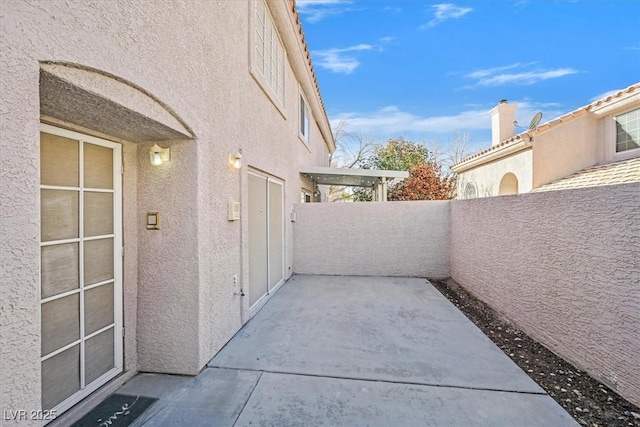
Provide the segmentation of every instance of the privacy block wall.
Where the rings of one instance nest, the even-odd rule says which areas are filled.
[[[640,349],[640,183],[457,201],[451,202],[451,277],[465,288],[513,321],[528,334],[555,352],[587,371],[594,377],[612,386],[622,395],[636,404],[640,404],[640,373],[638,369]]]
[[[444,278],[449,276],[449,201],[429,201],[425,202],[392,202],[299,204],[294,207],[297,217],[294,227],[294,272],[301,274],[356,275],[385,276],[408,276]]]

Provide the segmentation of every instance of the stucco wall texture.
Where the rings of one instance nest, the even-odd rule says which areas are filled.
[[[608,144],[613,145],[612,137],[607,138],[604,131],[605,121],[601,119],[599,120],[592,114],[587,114],[576,118],[566,123],[561,123],[536,137],[532,151],[533,160],[529,170],[529,174],[533,181],[530,189],[536,188],[549,183],[596,164],[612,160],[599,157],[598,148]]]
[[[392,276],[411,276],[437,278],[449,277],[449,203],[445,201],[422,201],[418,202],[394,202],[299,204],[294,207],[297,218],[294,224],[294,269],[296,273],[303,274]]]
[[[620,394],[636,404],[640,404],[640,372],[638,368],[640,349],[640,196],[640,183],[492,198],[455,201],[451,202],[451,277],[465,288],[506,316],[530,335],[558,354],[578,365],[595,377],[615,388]]]
[[[512,173],[518,178],[518,194],[532,191],[532,150],[528,149],[504,158],[499,161],[492,162],[477,168],[463,172],[458,175],[458,198],[464,198],[465,188],[468,183],[473,183],[476,187],[477,193],[477,197],[487,197],[499,195],[501,179],[508,173]]]
[[[248,255],[247,174],[250,167],[283,180],[286,219],[300,196],[300,167],[328,165],[327,141],[331,137],[298,34],[297,25],[289,10],[290,2],[267,0],[287,53],[284,72],[284,106],[276,107],[252,69],[254,2],[201,0],[168,2],[92,1],[7,1],[2,2],[0,17],[0,124],[2,228],[0,233],[2,269],[1,289],[0,408],[36,410],[40,408],[39,131],[41,116],[40,68],[44,62],[92,70],[111,77],[87,79],[97,87],[84,107],[96,109],[82,114],[67,105],[57,124],[122,143],[125,168],[123,175],[125,369],[195,375],[248,318],[248,300],[233,294],[248,282]],[[117,127],[123,116],[100,117],[100,126],[92,127],[91,122],[73,123],[74,116],[98,117],[100,105],[114,107],[112,100],[93,101],[114,91],[110,79],[144,92],[157,101],[158,111],[168,112],[196,136],[193,140],[165,138],[158,145],[171,148],[171,162],[155,168],[150,165],[148,148],[154,143],[136,137],[135,114],[154,119],[157,115],[137,98],[127,97],[127,107],[109,110],[128,115],[127,126]],[[304,91],[311,112],[309,144],[298,137],[299,92]],[[291,274],[293,237],[291,222],[285,221],[285,275]],[[148,232],[144,226],[148,211],[160,212],[161,230]],[[226,214],[228,201],[241,201],[241,221],[229,222]],[[243,168],[237,171],[228,167],[228,155],[243,149]],[[119,135],[108,135],[108,129],[120,129]],[[237,286],[233,282],[233,275],[240,277]],[[50,105],[48,115],[57,113]]]

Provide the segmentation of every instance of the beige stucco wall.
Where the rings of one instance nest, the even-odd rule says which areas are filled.
[[[294,269],[296,273],[304,274],[395,276],[413,276],[435,278],[449,277],[449,201],[422,201],[413,202],[324,203],[320,204],[299,204],[295,206],[296,218],[294,225]]]
[[[530,192],[532,188],[532,150],[529,148],[504,158],[486,164],[476,168],[459,173],[457,182],[458,190],[458,199],[464,198],[465,185],[470,182],[474,183],[476,187],[478,197],[486,197],[499,195],[500,183],[505,174],[512,173],[518,178],[518,193]]]
[[[640,403],[640,374],[637,356],[640,352],[640,200],[640,183],[575,190],[525,194],[514,196],[455,201],[451,205],[451,277],[514,322],[526,332],[556,353],[580,366],[596,378],[613,386],[620,394],[636,404]]]
[[[197,170],[197,141],[171,142],[172,162],[156,167],[151,165],[149,159],[150,144],[138,144],[138,169],[139,189],[137,203],[138,216],[137,224],[139,248],[138,257],[138,364],[143,371],[194,374],[198,369],[198,350],[199,322],[197,305],[199,300],[198,229]],[[146,212],[160,212],[160,230],[146,230]]]
[[[599,163],[598,152],[599,145],[605,145],[605,141],[602,137],[604,124],[603,120],[599,120],[592,114],[586,114],[566,122],[555,125],[546,132],[541,133],[535,137],[533,152],[533,188],[539,187]]]
[[[234,295],[247,281],[247,170],[252,166],[285,181],[285,216],[299,200],[301,166],[327,166],[326,131],[314,122],[324,120],[287,2],[269,1],[288,54],[285,69],[285,106],[277,109],[249,71],[251,2],[215,2],[205,1],[142,3],[115,1],[7,1],[2,4],[0,43],[0,81],[1,87],[0,122],[2,228],[0,249],[2,258],[1,345],[0,408],[40,408],[39,239],[39,61],[75,64],[113,76],[121,83],[134,86],[149,94],[190,129],[197,138],[159,142],[160,146],[171,148],[172,162],[155,168],[149,164],[148,147],[154,143],[121,136],[114,140],[124,143],[124,233],[125,367],[130,370],[196,374],[248,318],[247,300]],[[298,95],[303,89],[313,114],[308,147],[298,137]],[[242,221],[227,222],[227,201],[242,201]],[[287,275],[292,264],[293,235],[290,221],[285,221]],[[161,231],[147,231],[144,226],[147,211],[160,211]],[[242,148],[245,167],[236,171],[227,166],[228,155]],[[147,106],[133,100],[130,108],[143,110]],[[99,129],[91,129],[87,132],[110,138]],[[233,275],[239,274],[241,284],[233,285]]]

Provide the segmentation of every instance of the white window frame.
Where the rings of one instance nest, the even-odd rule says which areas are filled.
[[[472,182],[467,182],[464,187],[463,192],[463,199],[471,199],[478,198],[478,192],[476,184]],[[475,195],[472,197],[468,197],[468,188],[473,188]]]
[[[83,291],[107,284],[113,283],[114,289],[114,323],[89,335],[84,335],[83,321],[81,318],[81,327],[79,339],[47,355],[39,357],[41,362],[67,349],[79,344],[81,355],[80,378],[80,390],[68,397],[53,408],[48,409],[60,415],[68,410],[121,373],[124,365],[123,308],[123,260],[121,255],[123,250],[122,215],[122,145],[111,141],[81,133],[41,123],[40,131],[54,135],[77,140],[80,148],[80,184],[77,190],[80,194],[85,190],[83,182],[82,164],[83,160],[82,152],[84,142],[113,149],[114,157],[113,168],[114,190],[89,189],[93,191],[111,192],[114,196],[113,202],[114,216],[114,234],[96,237],[110,237],[114,239],[114,278],[85,287],[83,281],[83,275],[79,274],[80,284],[78,289],[40,300],[41,304],[76,293],[80,294],[81,314],[84,309]],[[84,342],[92,337],[112,328],[114,332],[114,367],[89,384],[85,383],[85,374],[84,369],[86,360],[84,354]],[[79,237],[67,240],[83,243],[85,239],[82,233],[82,227],[79,227]],[[64,241],[39,242],[41,247],[60,243]],[[39,184],[41,189],[57,189],[58,187]],[[69,190],[68,186],[61,189]]]
[[[284,109],[286,96],[285,89],[286,78],[285,67],[287,54],[268,6],[264,0],[256,0],[250,9],[250,44],[250,73],[264,92],[284,117],[285,115]]]
[[[617,149],[617,117],[626,114],[636,111],[640,110],[640,107],[636,107],[628,110],[623,111],[617,114],[610,116],[610,121],[609,121],[611,129],[608,133],[611,138],[611,146],[614,160],[623,160],[631,158],[640,156],[640,147],[634,149],[630,149],[618,152]]]
[[[305,144],[309,145],[310,121],[310,112],[308,104],[306,98],[302,92],[300,92],[299,101],[299,109],[298,119],[299,135]]]

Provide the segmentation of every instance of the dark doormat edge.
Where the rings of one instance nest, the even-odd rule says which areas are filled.
[[[144,396],[113,393],[106,398],[79,420],[72,425],[72,427],[98,427],[102,426],[117,427],[128,427],[147,410],[154,403],[159,399],[156,398]]]

